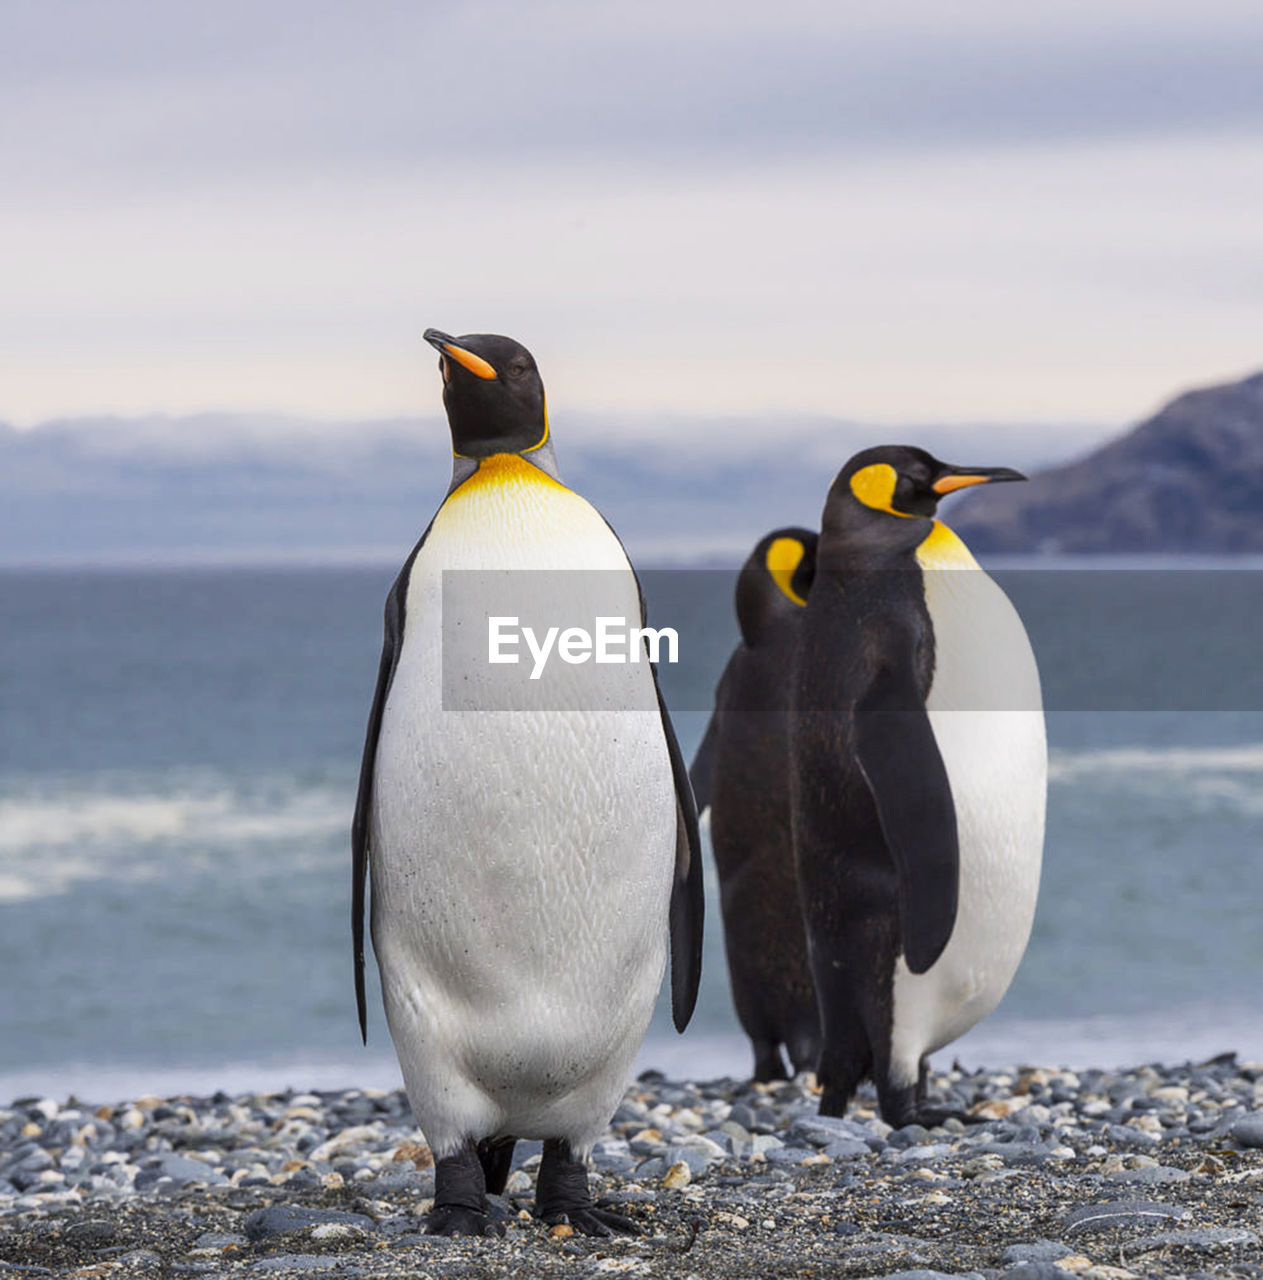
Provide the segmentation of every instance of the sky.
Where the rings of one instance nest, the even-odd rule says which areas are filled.
[[[434,413],[440,389],[423,328],[510,333],[535,351],[553,404],[573,422],[671,422],[717,415],[874,421],[1124,425],[1184,387],[1242,376],[1263,366],[1263,10],[1256,0],[965,0],[672,2],[219,0],[213,5],[150,0],[0,0],[0,420],[24,426],[58,415],[235,410],[349,418]]]

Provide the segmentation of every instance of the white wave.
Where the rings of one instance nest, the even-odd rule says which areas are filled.
[[[84,1105],[113,1104],[142,1097],[210,1096],[221,1090],[233,1096],[249,1093],[366,1088],[390,1090],[403,1087],[395,1055],[385,1051],[365,1051],[343,1055],[317,1054],[259,1061],[144,1064],[59,1063],[0,1073],[0,1107],[19,1097],[41,1096],[63,1101],[72,1097]]]
[[[1263,743],[1223,747],[1178,747],[1168,748],[1134,747],[1054,752],[1050,757],[1049,780],[1062,781],[1089,774],[1110,773],[1201,775],[1210,774],[1263,774]]]
[[[968,1067],[1034,1065],[1113,1069],[1151,1062],[1202,1061],[1232,1050],[1244,1060],[1263,1060],[1263,1017],[1257,1009],[1217,1005],[1195,1005],[1127,1015],[1103,1013],[1057,1018],[1009,1017],[1002,1010],[932,1057],[932,1068],[942,1071],[956,1059]]]
[[[968,1068],[1002,1069],[1036,1065],[1084,1068],[1122,1069],[1148,1062],[1202,1061],[1231,1049],[1244,1061],[1263,1060],[1263,1017],[1254,1009],[1196,1006],[1124,1016],[1102,1014],[1057,1018],[1011,1018],[998,1013],[932,1057],[933,1070],[947,1070],[956,1059]],[[63,1100],[72,1095],[84,1104],[113,1103],[142,1096],[208,1096],[221,1089],[231,1095],[299,1089],[401,1088],[398,1064],[387,1048],[342,1054],[314,1053],[270,1060],[184,1063],[53,1063],[0,1073],[0,1106],[19,1096],[40,1096]],[[707,1080],[721,1076],[747,1078],[751,1067],[750,1044],[740,1032],[680,1036],[650,1034],[638,1055],[634,1071],[657,1069],[673,1079]]]
[[[0,799],[0,903],[61,894],[77,882],[103,877],[137,883],[178,869],[185,872],[236,854],[250,856],[261,844],[283,841],[299,846],[287,864],[299,871],[322,860],[322,852],[339,846],[348,831],[353,794],[349,783],[309,782],[277,775],[230,780],[217,773],[130,778],[100,777],[58,783],[41,780],[26,787],[12,781]]]

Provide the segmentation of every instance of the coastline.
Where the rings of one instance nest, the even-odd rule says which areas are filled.
[[[529,1217],[537,1144],[519,1143],[506,1195],[492,1202],[504,1238],[444,1240],[417,1234],[433,1190],[433,1163],[400,1093],[386,1090],[159,1097],[94,1108],[33,1097],[0,1109],[0,1274],[74,1276],[423,1276],[595,1276],[608,1271],[650,1276],[871,1276],[914,1272],[1037,1280],[1127,1280],[1131,1275],[1263,1275],[1263,1066],[1227,1055],[1202,1063],[1074,1073],[1054,1068],[935,1073],[934,1101],[969,1113],[970,1121],[892,1131],[875,1114],[871,1091],[864,1089],[845,1119],[820,1118],[807,1080],[760,1087],[729,1078],[693,1084],[650,1073],[633,1083],[593,1157],[593,1190],[638,1222],[640,1236],[593,1240],[544,1228]]]

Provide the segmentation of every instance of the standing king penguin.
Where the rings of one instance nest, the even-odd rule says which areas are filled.
[[[936,1123],[945,1115],[926,1104],[927,1055],[964,1033],[996,1006],[1013,977],[1029,938],[1039,884],[1046,791],[1046,745],[1038,671],[1024,627],[1010,601],[950,529],[934,518],[940,497],[966,486],[1025,478],[1009,468],[952,467],[913,447],[880,447],[859,453],[843,468],[827,495],[817,553],[816,577],[804,611],[801,649],[791,711],[793,833],[811,962],[822,1018],[821,1114],[842,1115],[859,1080],[872,1074],[887,1124]]]
[[[543,386],[532,355],[516,341],[496,335],[450,336],[428,329],[424,338],[438,350],[455,463],[448,494],[387,595],[383,653],[365,743],[353,830],[352,920],[358,1013],[365,1037],[364,914],[367,876],[372,884],[371,925],[387,1017],[413,1112],[436,1157],[436,1191],[426,1231],[443,1235],[491,1233],[486,1195],[503,1191],[516,1139],[543,1139],[535,1215],[592,1236],[636,1229],[628,1219],[592,1204],[586,1160],[621,1098],[665,972],[670,934],[674,1020],[682,1031],[695,1004],[701,960],[702,884],[694,801],[682,758],[649,662],[634,666],[643,709],[613,707],[598,683],[562,684],[564,710],[445,710],[444,676],[476,681],[489,657],[486,644],[456,644],[443,632],[443,571],[597,570],[614,579],[629,619],[644,620],[638,582],[616,535],[594,508],[560,481],[549,435]]]
[[[699,814],[709,807],[711,841],[719,877],[728,967],[735,1009],[753,1048],[756,1081],[786,1078],[781,1049],[784,1045],[795,1072],[815,1070],[819,1049],[819,1022],[794,865],[789,794],[789,701],[800,626],[814,571],[817,534],[799,527],[770,532],[756,545],[737,578],[734,603],[742,637],[717,684],[714,711],[690,771]]]

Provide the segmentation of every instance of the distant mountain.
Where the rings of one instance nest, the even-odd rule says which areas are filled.
[[[979,489],[964,499],[949,519],[971,547],[981,552],[1139,553],[1160,552],[1219,553],[1263,553],[1263,372],[1242,381],[1184,393],[1126,435],[1072,463],[1036,474],[1028,484]]]
[[[439,418],[330,423],[266,416],[206,414],[188,417],[106,418],[59,421],[20,431],[0,425],[0,564],[166,563],[268,561],[401,561],[444,496],[452,468],[446,424]],[[760,535],[779,524],[815,523],[832,477],[852,451],[884,441],[920,442],[952,459],[1024,465],[1052,462],[1103,430],[958,426],[892,429],[828,420],[680,419],[585,416],[574,428],[554,414],[554,433],[562,475],[605,513],[639,563],[739,563]]]

